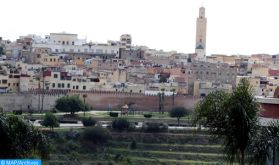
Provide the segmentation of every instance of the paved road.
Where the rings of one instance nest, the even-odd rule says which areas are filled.
[[[60,123],[60,127],[83,127],[83,125],[81,121],[78,121],[78,123]],[[41,126],[42,126],[39,122],[42,120],[35,120],[33,123],[33,125],[38,127]]]

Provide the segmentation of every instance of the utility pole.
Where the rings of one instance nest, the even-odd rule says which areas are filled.
[[[44,76],[43,74],[43,83],[42,96],[42,102],[41,106],[42,104],[41,108],[41,112],[43,112],[44,100],[45,87],[45,83]]]
[[[85,100],[87,96],[86,94],[83,94],[83,98],[84,106],[84,118],[85,116],[85,111],[86,109]]]
[[[174,108],[175,93],[174,94],[175,90],[175,89],[170,90],[173,92],[172,95],[172,107]]]
[[[41,100],[40,95],[41,90],[40,87],[40,78],[39,76],[38,83],[38,90],[39,88],[38,93],[38,98],[39,96],[38,101],[38,111],[40,111],[40,104]]]

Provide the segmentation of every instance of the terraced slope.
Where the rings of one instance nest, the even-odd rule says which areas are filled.
[[[59,164],[64,165],[79,164],[94,165],[92,164],[105,165],[123,165],[127,164],[138,165],[167,165],[210,164],[224,164],[224,158],[222,154],[222,148],[219,141],[213,141],[206,132],[180,134],[168,133],[153,133],[131,132],[125,132],[121,133],[117,132],[112,132],[112,138],[107,146],[102,152],[94,153],[84,153],[72,152],[68,154],[55,154],[51,155],[51,159],[47,164]],[[133,140],[135,143],[132,147]]]

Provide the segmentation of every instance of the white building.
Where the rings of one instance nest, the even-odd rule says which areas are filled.
[[[77,34],[56,33],[50,33],[50,35],[47,35],[44,40],[40,39],[35,39],[35,41],[32,46],[34,51],[37,48],[50,48],[52,53],[60,53],[58,54],[65,53],[80,53],[101,54],[115,54],[117,58],[118,56],[119,58],[119,51],[120,45],[118,44],[114,44],[110,41],[109,43],[101,44],[95,43],[91,43],[87,44],[86,39],[78,39],[78,38]]]

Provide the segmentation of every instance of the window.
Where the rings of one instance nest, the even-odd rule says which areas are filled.
[[[62,85],[62,88],[64,88],[64,83],[60,84]]]
[[[65,41],[62,41],[62,45],[65,45]]]
[[[62,87],[61,86],[60,82],[59,84],[58,82],[58,88]]]
[[[73,86],[73,89],[75,89],[75,86]]]
[[[67,87],[68,88],[70,88],[70,84],[68,82]]]
[[[7,80],[2,80],[2,84],[7,84]]]
[[[69,41],[65,42],[68,44],[66,45],[69,45]]]
[[[72,45],[74,45],[74,41],[72,41]]]
[[[86,86],[83,86],[83,90],[86,90]]]
[[[50,58],[50,62],[52,62],[52,58]]]
[[[55,88],[55,83],[52,83],[52,87]]]
[[[54,78],[58,78],[58,74],[54,74]]]
[[[77,84],[76,89],[79,89],[79,86]]]
[[[60,51],[57,49],[55,49],[56,54],[58,52]]]

